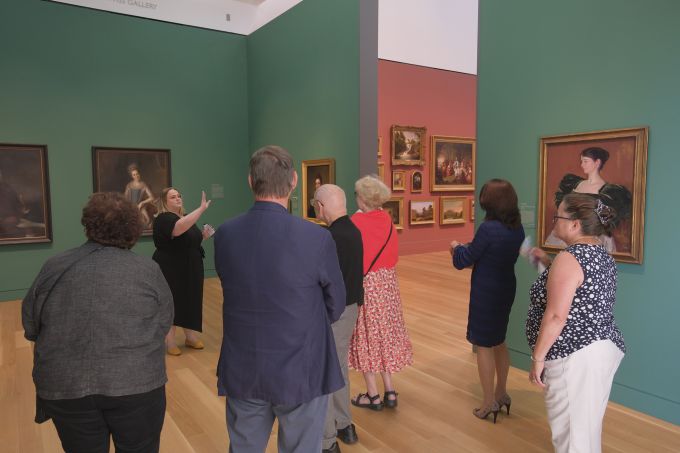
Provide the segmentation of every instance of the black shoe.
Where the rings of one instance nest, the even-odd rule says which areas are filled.
[[[397,392],[393,391],[387,391],[384,393],[383,402],[384,406],[388,408],[396,408],[398,404],[397,398],[398,394]],[[394,395],[394,399],[390,399],[387,397]]]
[[[351,424],[346,427],[342,429],[337,430],[337,436],[343,443],[348,444],[353,444],[358,442],[358,436],[356,432],[354,424]]]
[[[328,449],[322,449],[322,453],[340,453],[340,449],[338,443],[336,442]]]

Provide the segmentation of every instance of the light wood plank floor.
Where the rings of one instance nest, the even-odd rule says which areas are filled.
[[[398,268],[406,321],[414,345],[415,365],[395,376],[395,385],[400,393],[398,409],[375,412],[355,408],[353,412],[360,440],[356,445],[340,447],[344,453],[429,452],[551,452],[550,436],[541,393],[529,385],[525,371],[510,369],[509,391],[513,398],[511,416],[500,416],[497,425],[473,418],[471,411],[480,398],[475,358],[465,338],[470,272],[453,272],[447,252],[402,257]],[[185,351],[181,357],[168,357],[167,411],[162,437],[161,451],[171,453],[205,453],[226,451],[228,442],[225,421],[225,400],[217,397],[215,372],[221,336],[221,296],[219,280],[207,279],[205,289],[204,328],[205,351]],[[0,452],[61,452],[59,441],[51,421],[41,426],[34,424],[34,387],[31,379],[32,355],[29,343],[24,339],[20,318],[20,301],[0,303]],[[680,452],[680,427],[611,403],[605,419],[604,452]],[[362,376],[351,372],[352,393],[364,389]],[[276,428],[266,451],[276,452]]]

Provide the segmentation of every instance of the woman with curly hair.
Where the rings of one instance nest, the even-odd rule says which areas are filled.
[[[158,452],[165,411],[165,385],[167,381],[165,365],[164,339],[171,325],[173,314],[172,295],[160,269],[151,259],[134,254],[131,250],[141,234],[143,225],[137,206],[118,193],[94,193],[84,208],[81,220],[88,240],[85,244],[52,257],[45,263],[22,303],[22,320],[26,338],[35,343],[33,376],[37,393],[36,423],[52,418],[65,451],[108,452],[111,436],[118,451]]]

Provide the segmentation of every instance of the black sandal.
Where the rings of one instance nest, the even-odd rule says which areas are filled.
[[[371,396],[366,393],[359,393],[356,398],[351,400],[351,404],[357,407],[370,409],[376,411],[381,411],[383,408],[383,402],[380,402],[380,395],[378,394]],[[369,403],[361,403],[360,400],[365,396],[369,401]],[[378,401],[377,403],[374,401]]]
[[[397,398],[398,394],[396,391],[385,391],[383,399],[383,402],[386,408],[396,408],[398,404]],[[388,396],[390,396],[393,395],[395,399],[389,399]]]

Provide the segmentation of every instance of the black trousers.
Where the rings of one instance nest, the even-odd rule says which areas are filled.
[[[159,453],[160,435],[164,420],[166,404],[165,387],[163,386],[151,391],[141,394],[114,397],[98,395],[92,395],[76,399],[48,400],[40,399],[46,413],[52,418],[65,453],[108,453],[111,436],[117,453]]]

